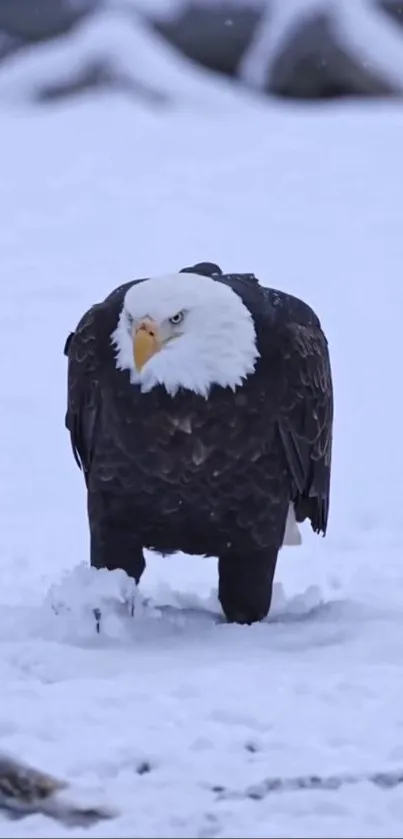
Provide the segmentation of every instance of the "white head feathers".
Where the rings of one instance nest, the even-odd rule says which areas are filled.
[[[255,328],[251,314],[239,296],[227,286],[208,277],[187,273],[152,278],[132,286],[126,294],[117,327],[111,337],[116,350],[116,364],[119,369],[129,371],[131,382],[140,385],[142,391],[147,392],[157,385],[162,385],[172,397],[181,387],[207,397],[212,384],[235,389],[247,375],[253,373],[258,356]],[[136,367],[134,347],[138,334],[152,336],[153,348],[147,356],[146,362]]]

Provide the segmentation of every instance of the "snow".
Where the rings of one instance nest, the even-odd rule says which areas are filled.
[[[403,812],[403,787],[386,790],[363,781],[334,790],[286,791],[252,801],[246,790],[268,778],[393,771],[403,768],[402,562],[401,327],[403,308],[401,210],[403,108],[397,103],[364,101],[300,107],[264,101],[259,105],[236,95],[221,112],[217,105],[153,110],[117,94],[82,97],[49,107],[1,110],[0,213],[1,294],[0,485],[1,604],[0,617],[0,749],[62,778],[117,811],[117,817],[85,830],[88,837],[301,837],[400,837]],[[277,572],[274,604],[269,620],[251,628],[223,624],[216,594],[215,559],[150,557],[132,617],[125,602],[133,593],[125,575],[89,570],[84,484],[72,456],[64,423],[66,380],[65,338],[88,306],[131,277],[171,271],[205,260],[218,262],[225,271],[254,271],[264,282],[300,295],[318,310],[330,341],[336,400],[332,498],[328,537],[322,540],[304,526],[302,547],[282,550]],[[83,832],[37,814],[11,823],[0,815],[0,837],[83,836]],[[92,608],[101,605],[105,618],[97,635]]]

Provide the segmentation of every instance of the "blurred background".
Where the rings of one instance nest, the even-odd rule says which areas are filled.
[[[79,96],[84,91],[112,88],[133,97],[144,97],[161,106],[172,102],[176,92],[167,84],[162,63],[159,78],[153,67],[152,50],[167,57],[181,56],[175,65],[185,73],[195,66],[207,68],[215,74],[230,78],[234,85],[241,85],[265,95],[305,101],[350,96],[374,96],[400,95],[403,85],[403,2],[399,0],[0,0],[0,57],[4,92],[13,74],[20,78],[14,94],[33,102]]]
[[[18,75],[15,95],[33,102],[79,96],[83,91],[113,88],[134,97],[145,97],[162,106],[174,98],[161,67],[161,78],[153,71],[151,51],[168,56],[180,55],[183,74],[196,65],[264,94],[304,101],[349,96],[400,95],[403,85],[403,2],[399,0],[0,0],[0,55],[3,92],[7,92],[7,77]]]

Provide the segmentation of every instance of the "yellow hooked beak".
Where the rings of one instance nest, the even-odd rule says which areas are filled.
[[[161,342],[159,337],[158,326],[156,322],[150,319],[145,319],[138,325],[133,334],[133,352],[136,369],[140,372],[150,358],[161,349]]]

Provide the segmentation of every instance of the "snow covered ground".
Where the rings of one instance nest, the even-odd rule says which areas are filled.
[[[402,391],[403,237],[403,108],[397,104],[354,103],[302,108],[237,100],[223,112],[185,108],[149,111],[121,96],[80,99],[45,109],[0,112],[0,371],[0,546],[0,748],[73,782],[118,809],[117,819],[89,829],[87,836],[160,837],[401,837],[403,786],[384,791],[365,782],[333,791],[286,792],[251,801],[245,790],[271,776],[391,771],[403,767],[403,516]],[[275,600],[269,622],[247,628],[220,624],[214,559],[150,557],[141,591],[148,599],[134,620],[118,615],[120,577],[86,572],[88,544],[83,479],[73,461],[64,424],[66,382],[65,337],[87,307],[129,277],[175,270],[198,260],[218,261],[224,270],[254,271],[264,282],[302,296],[317,309],[331,343],[336,403],[332,504],[328,538],[322,540],[303,527],[303,547],[284,549],[278,567]],[[0,837],[83,836],[82,830],[64,828],[39,815],[18,823],[0,819]],[[100,585],[111,603],[103,634],[96,636],[89,615]]]

